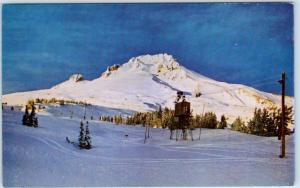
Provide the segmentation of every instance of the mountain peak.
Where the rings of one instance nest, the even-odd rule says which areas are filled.
[[[186,74],[184,70],[173,56],[165,53],[163,54],[149,55],[143,55],[131,58],[128,62],[123,65],[124,69],[133,71],[138,72],[144,72],[149,73],[153,75],[161,76],[166,78],[173,79],[184,76]]]
[[[141,72],[154,75],[159,75],[171,78],[173,79],[179,75],[183,75],[185,74],[183,68],[182,70],[180,65],[173,56],[165,53],[161,53],[163,54],[148,55],[150,54],[144,55],[142,55],[131,58],[128,62],[123,64],[124,65],[118,65],[109,66],[106,71],[101,74],[101,77],[108,77],[113,74],[118,74],[116,73],[120,71],[122,72],[126,72],[130,71],[136,73]]]
[[[131,58],[128,63],[129,64],[139,64],[154,65],[158,65],[165,66],[169,68],[175,68],[179,67],[179,64],[173,56],[165,53],[161,54],[157,54],[153,55],[146,54],[148,55],[143,55]]]

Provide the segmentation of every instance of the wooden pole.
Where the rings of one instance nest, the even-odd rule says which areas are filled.
[[[285,158],[285,128],[286,130],[285,125],[285,72],[283,72],[282,75],[281,86],[282,84],[282,106],[281,123],[281,153],[280,158]]]
[[[145,134],[144,143],[146,143],[147,135],[147,125],[144,124],[145,128]]]
[[[87,106],[85,101],[84,106],[84,121],[86,118],[86,106]]]
[[[199,141],[201,136],[201,131],[202,123],[200,123],[199,136]],[[202,114],[201,117],[202,119],[203,117],[205,105],[204,103],[203,108]]]

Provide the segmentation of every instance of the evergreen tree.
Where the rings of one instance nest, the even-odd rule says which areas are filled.
[[[161,120],[161,125],[163,129],[164,127],[164,129],[168,127],[170,120],[171,116],[170,112],[168,108],[165,108],[163,112]]]
[[[218,129],[219,128],[220,129],[225,129],[223,128],[227,127],[227,123],[226,119],[224,115],[221,116],[221,121],[220,121]]]
[[[268,110],[264,108],[263,110],[262,117],[262,121],[264,125],[264,128],[260,134],[260,135],[265,136],[275,136],[276,134],[276,126],[274,116],[275,115],[274,112],[272,113],[268,111]]]
[[[117,120],[117,116],[115,114],[113,117],[113,122],[116,124],[118,124]]]
[[[292,119],[293,115],[293,110],[292,112],[293,107],[291,105],[290,107],[286,106],[285,107],[285,123],[284,121],[285,132],[286,134],[290,134],[291,132],[291,130],[287,128],[288,124],[294,124],[294,120]],[[282,112],[281,108],[277,110],[276,118],[274,119],[276,119],[277,127],[277,133],[280,138],[281,131],[280,126],[281,128],[281,120]]]
[[[281,113],[278,109],[276,112],[276,108],[272,111],[274,112],[270,112],[265,108],[263,109],[255,109],[253,117],[248,123],[248,125],[247,129],[248,129],[247,133],[253,134],[261,136],[275,136],[281,131],[277,131],[280,126],[280,120],[281,118],[279,117]],[[245,132],[245,130],[242,130],[242,132]]]
[[[201,119],[201,124],[203,128],[209,128],[213,129],[217,128],[218,121],[217,120],[216,114],[212,112],[207,112]]]
[[[254,112],[253,116],[249,121],[247,125],[248,126],[243,125],[239,125],[239,121],[235,121],[235,124],[233,124],[232,129],[235,130],[246,133],[253,134],[261,136],[274,136],[278,135],[279,139],[280,138],[281,129],[280,131],[281,122],[281,109],[273,108],[273,111],[271,112],[265,108],[263,109],[255,109]],[[293,123],[292,116],[292,107],[286,107],[286,119],[285,124],[286,134],[290,134],[290,130],[286,127],[289,123]]]
[[[292,119],[293,115],[293,107],[291,106],[289,107],[285,106],[285,126],[287,127],[289,123],[294,124],[294,120]]]
[[[196,114],[196,116],[192,119],[193,127],[196,128],[200,128],[201,126],[201,119],[202,117],[200,115]]]
[[[81,148],[85,148],[86,144],[85,140],[84,127],[82,120],[80,123],[80,127],[79,142],[79,147]]]
[[[38,126],[38,122],[35,111],[35,107],[34,104],[33,104],[31,113],[29,117],[30,121],[30,125],[34,127],[37,127]]]
[[[261,109],[259,109],[255,108],[254,114],[252,119],[248,122],[249,133],[257,135],[259,135],[262,131],[264,127],[264,125],[262,119],[262,114]]]
[[[237,119],[236,118],[232,125],[231,129],[237,131],[242,131],[244,124],[244,123],[239,116]]]
[[[157,114],[157,118],[162,118],[162,112],[163,114],[161,106],[159,104],[159,108]]]
[[[87,149],[91,149],[91,145],[92,147],[91,143],[91,139],[89,130],[88,126],[88,122],[87,122],[85,134],[85,141],[86,145],[85,148]]]
[[[264,136],[276,136],[277,134],[277,129],[276,118],[276,114],[274,110],[272,113],[269,113],[269,118],[266,125],[266,135]]]
[[[24,113],[22,121],[23,125],[29,125],[30,124],[29,120],[29,116],[28,107],[27,104],[25,108],[25,113]]]

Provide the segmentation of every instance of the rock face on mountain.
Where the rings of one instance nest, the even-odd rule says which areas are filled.
[[[90,81],[84,80],[82,75],[78,74],[72,75],[70,79],[49,89],[4,95],[2,99],[9,104],[25,104],[28,99],[43,98],[50,98],[65,99],[79,101],[85,101],[95,105],[120,109],[127,109],[137,111],[148,111],[155,110],[160,106],[165,107],[174,108],[174,101],[176,97],[176,92],[180,90],[186,94],[186,99],[191,102],[191,106],[194,112],[199,114],[210,111],[215,112],[219,119],[222,114],[229,118],[229,122],[234,120],[238,115],[246,120],[252,116],[253,112],[256,107],[260,108],[265,107],[269,108],[280,105],[281,97],[273,94],[260,91],[250,87],[238,84],[230,84],[213,80],[181,66],[173,56],[166,54],[159,54],[155,55],[145,55],[132,58],[126,63],[120,65],[116,64],[108,68],[100,77]],[[293,105],[293,98],[287,97],[286,102],[289,106]],[[196,96],[197,93],[201,93],[201,96]]]
[[[106,71],[101,74],[101,77],[107,77],[114,71],[119,70],[117,69],[121,66],[119,64],[115,64],[113,65],[108,67]]]
[[[76,82],[83,81],[84,79],[84,77],[80,74],[74,74],[70,76],[69,80]]]

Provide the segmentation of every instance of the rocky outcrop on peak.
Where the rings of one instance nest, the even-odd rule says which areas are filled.
[[[77,82],[85,80],[84,79],[83,75],[79,74],[74,74],[70,76],[69,79],[70,81]]]
[[[120,66],[119,64],[115,64],[106,68],[108,69],[100,75],[102,76],[100,77],[107,77],[114,71],[118,70]]]

